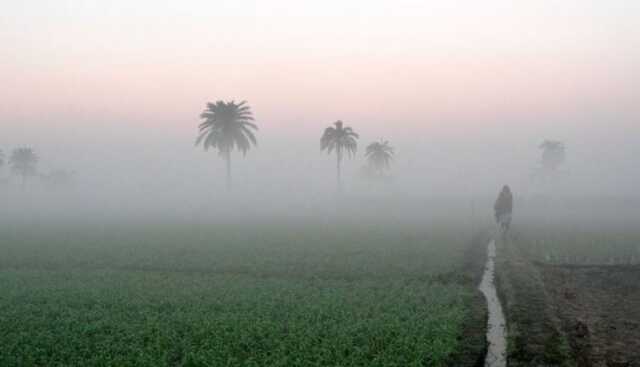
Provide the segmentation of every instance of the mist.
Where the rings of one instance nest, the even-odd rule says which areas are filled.
[[[233,190],[225,191],[224,162],[216,152],[194,147],[198,110],[186,117],[181,127],[160,133],[155,128],[117,125],[112,129],[95,125],[78,129],[52,128],[53,132],[43,136],[25,126],[23,132],[3,135],[5,142],[18,142],[15,146],[31,146],[39,156],[38,171],[44,174],[58,168],[73,171],[72,185],[50,190],[36,177],[30,179],[26,188],[21,187],[18,177],[11,175],[8,167],[3,167],[5,204],[2,208],[6,216],[31,206],[37,211],[80,210],[81,216],[108,213],[116,215],[139,212],[152,217],[192,215],[207,210],[216,211],[227,204],[250,213],[269,213],[272,209],[281,214],[295,215],[315,207],[331,206],[350,197],[365,200],[416,201],[439,198],[461,202],[493,197],[502,184],[510,184],[518,197],[524,200],[539,195],[554,197],[637,199],[640,174],[635,159],[638,153],[635,136],[604,122],[571,129],[568,123],[558,123],[542,131],[528,131],[517,123],[504,123],[479,131],[443,133],[427,126],[412,136],[396,130],[394,124],[367,129],[367,121],[346,121],[362,136],[359,140],[360,150],[355,157],[344,161],[344,198],[335,197],[335,157],[319,150],[319,140],[323,123],[328,126],[332,121],[319,121],[317,129],[304,133],[290,133],[261,121],[260,112],[256,111],[258,145],[244,156],[238,153],[233,155]],[[362,150],[364,145],[381,138],[388,139],[396,151],[388,177],[382,182],[370,182],[361,172],[366,163]],[[541,151],[538,147],[543,139],[559,137],[567,146],[567,159],[552,185],[536,179],[535,175],[541,166]],[[2,144],[7,155],[11,144]]]
[[[6,4],[0,18],[0,81],[0,285],[0,308],[12,316],[0,318],[1,365],[285,366],[454,366],[458,367],[638,365],[640,358],[640,271],[640,164],[640,92],[640,5],[631,1],[540,1],[530,4],[491,0],[481,4],[396,1],[302,3],[286,0],[263,3],[255,1],[118,2],[34,1]],[[50,335],[62,335],[67,343],[59,347]]]

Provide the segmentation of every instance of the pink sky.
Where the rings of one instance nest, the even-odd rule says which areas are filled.
[[[595,178],[606,178],[615,192],[620,184],[637,191],[637,138],[640,134],[640,3],[636,0],[439,1],[409,0],[382,1],[216,0],[168,1],[156,0],[22,0],[4,4],[0,18],[0,148],[7,152],[15,146],[30,145],[43,155],[42,168],[71,167],[101,185],[138,175],[141,183],[164,175],[168,186],[198,182],[207,187],[222,171],[222,161],[193,147],[199,114],[208,100],[247,99],[255,112],[259,127],[259,152],[233,162],[239,178],[249,185],[261,177],[284,176],[274,182],[315,184],[333,179],[334,159],[319,152],[318,140],[323,129],[339,118],[361,133],[361,146],[382,137],[391,140],[399,153],[393,167],[403,181],[420,191],[426,184],[446,187],[484,177],[488,193],[504,182],[524,183],[539,160],[538,142],[548,138],[564,140],[570,148],[569,165],[580,181],[591,183],[595,192],[602,186]],[[362,162],[361,154],[346,166],[354,176]]]
[[[309,7],[290,1],[274,2],[272,7],[253,1],[220,2],[136,2],[135,6],[121,0],[103,4],[93,1],[30,1],[9,5],[2,17],[0,80],[4,81],[0,93],[0,123],[16,130],[20,125],[72,127],[98,116],[96,123],[119,125],[161,125],[169,129],[182,129],[187,123],[197,124],[197,116],[206,101],[220,99],[247,99],[270,129],[288,129],[294,122],[315,130],[338,118],[365,124],[393,123],[407,132],[416,129],[446,129],[451,123],[462,129],[480,128],[533,116],[560,116],[587,108],[624,109],[630,116],[638,116],[638,107],[634,104],[640,79],[640,6],[631,1],[568,1],[561,3],[543,0],[536,5],[515,5],[511,2],[494,0],[453,5],[414,1],[394,2],[355,2],[345,9],[337,0]]]

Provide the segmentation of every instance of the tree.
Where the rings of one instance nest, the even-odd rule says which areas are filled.
[[[320,143],[321,151],[326,150],[328,154],[331,154],[335,149],[337,158],[337,177],[337,185],[339,192],[342,188],[341,173],[341,165],[344,153],[346,152],[348,157],[353,157],[357,150],[357,140],[360,136],[353,131],[351,127],[344,127],[343,122],[339,120],[334,123],[335,127],[327,127],[322,135]]]
[[[542,166],[545,171],[550,172],[555,172],[560,165],[564,162],[565,158],[565,144],[559,141],[549,140],[545,140],[539,147],[542,151]]]
[[[74,177],[74,172],[65,170],[55,170],[47,174],[41,175],[41,179],[44,184],[48,187],[52,189],[57,189],[72,186]]]
[[[374,142],[368,145],[365,152],[365,156],[367,160],[370,167],[376,172],[378,176],[382,176],[383,172],[390,167],[390,163],[393,158],[394,153],[394,149],[390,146],[388,141],[384,141],[380,140],[379,142]]]
[[[205,110],[201,113],[200,118],[205,120],[199,126],[200,133],[196,141],[196,147],[202,143],[205,151],[211,148],[217,148],[219,154],[226,162],[226,179],[227,189],[231,189],[231,152],[236,148],[245,155],[250,148],[257,145],[257,141],[253,131],[259,128],[253,123],[254,119],[249,105],[244,101],[237,103],[235,101],[225,102],[220,100],[215,103],[207,103]]]
[[[36,174],[36,167],[39,159],[32,149],[28,148],[17,148],[13,150],[9,160],[9,164],[11,165],[11,169],[14,174],[21,176],[22,180],[23,187],[26,186],[27,178]]]

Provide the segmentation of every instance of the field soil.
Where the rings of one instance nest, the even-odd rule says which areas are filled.
[[[527,366],[623,367],[640,367],[640,266],[602,266],[550,265],[530,260],[516,247],[517,238],[500,241],[497,266],[498,291],[505,308],[509,333],[508,361],[510,367]]]
[[[568,340],[576,360],[577,366],[607,367],[611,366],[640,367],[640,266],[555,266],[541,265],[545,287],[550,300],[560,320],[560,325]]]
[[[496,279],[497,291],[506,315],[507,327],[507,362],[509,367],[550,366],[573,366],[569,346],[559,326],[559,322],[546,291],[540,269],[522,255],[511,240],[497,240]]]

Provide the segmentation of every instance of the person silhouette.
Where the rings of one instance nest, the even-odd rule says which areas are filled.
[[[506,184],[502,189],[495,203],[494,208],[496,222],[504,232],[508,231],[511,223],[513,206],[513,196],[510,187]]]

